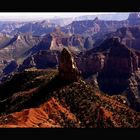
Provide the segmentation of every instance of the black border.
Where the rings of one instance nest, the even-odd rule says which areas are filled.
[[[0,11],[3,12],[67,12],[92,12],[123,12],[140,11],[140,2],[137,0],[23,0],[25,1],[17,0],[2,0],[1,6],[0,7]]]
[[[103,140],[107,139],[108,140],[120,140],[131,139],[135,139],[140,136],[139,129],[130,129],[116,128],[112,129],[110,128],[106,129],[102,128],[101,129],[97,128],[93,129],[80,129],[72,128],[74,129],[66,128],[58,128],[60,129],[54,128],[16,128],[6,128],[4,129],[0,129],[0,133],[2,138],[7,139],[13,139],[15,140],[17,138],[18,140],[21,139],[35,139],[39,140],[48,139],[55,139],[53,140],[63,139],[68,140],[66,139],[75,140],[73,139],[78,140],[82,139],[87,140],[92,139]]]

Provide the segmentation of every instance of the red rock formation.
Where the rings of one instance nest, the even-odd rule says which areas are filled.
[[[40,69],[52,68],[56,68],[57,63],[58,65],[58,61],[57,57],[58,53],[56,52],[51,51],[47,50],[49,51],[40,51],[37,53],[33,55],[32,55],[26,59],[24,61],[18,68],[18,71],[22,71],[26,69],[34,67]]]
[[[136,54],[124,45],[123,45],[118,42],[115,43],[117,44],[113,44],[114,46],[113,45],[108,55],[107,62],[104,69],[108,69],[109,68],[111,73],[112,70],[112,72],[116,72],[116,74],[127,75],[129,76],[137,70],[138,70],[138,58]]]
[[[78,69],[82,72],[82,74],[86,75],[93,74],[94,74],[101,71],[103,68],[104,67],[105,55],[101,53],[91,53],[93,54],[86,56],[88,55],[86,55],[79,57],[75,57],[75,60],[77,64]]]
[[[59,69],[59,75],[61,80],[72,81],[77,81],[79,78],[79,74],[80,74],[77,67],[73,57],[70,52],[66,49],[64,48],[62,52],[61,53],[60,59],[59,62],[59,66],[58,71]]]
[[[49,101],[36,108],[25,109],[19,112],[12,113],[8,115],[4,116],[0,120],[0,127],[13,128],[39,128],[37,127],[44,128],[60,128],[64,127],[69,124],[73,122],[73,127],[80,127],[79,122],[75,115],[68,110],[68,108],[63,107],[56,98],[51,98]],[[3,121],[3,122],[1,121],[2,119]]]
[[[108,93],[119,93],[126,89],[129,85],[128,80],[138,69],[138,57],[135,52],[131,50],[127,47],[119,42],[119,40],[115,39],[117,40],[112,40],[112,47],[109,52],[106,59],[105,65],[103,69],[99,74],[98,79],[99,85],[102,90]]]
[[[118,31],[108,34],[108,38],[112,37],[116,37],[115,36],[120,38],[121,43],[122,43],[130,48],[133,48],[137,50],[140,50],[139,48],[140,40],[140,26],[139,26],[140,24],[137,26],[123,27],[116,30]]]
[[[115,98],[109,96],[105,94],[101,94],[97,88],[93,87],[82,80],[68,84],[64,86],[59,85],[60,79],[56,80],[56,76],[57,72],[52,71],[48,70],[43,71],[41,70],[33,70],[29,71],[26,71],[22,73],[17,73],[17,77],[13,82],[12,78],[9,82],[3,84],[0,89],[3,88],[1,92],[5,96],[0,102],[0,114],[1,112],[0,121],[0,127],[44,127],[49,128],[53,127],[70,128],[106,128],[127,127],[131,128],[140,127],[139,121],[140,119],[140,114],[137,112],[129,108],[124,102],[127,99],[120,97]],[[9,93],[13,87],[12,95]]]

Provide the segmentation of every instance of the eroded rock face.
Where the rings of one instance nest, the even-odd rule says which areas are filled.
[[[61,80],[72,81],[77,81],[79,79],[80,73],[77,67],[73,57],[70,52],[69,50],[68,52],[68,50],[64,48],[61,53],[59,63],[59,68],[58,66],[59,71],[59,75]]]
[[[18,66],[17,62],[14,60],[12,60],[3,70],[3,74],[5,75],[10,73],[16,70]]]
[[[140,13],[138,12],[133,12],[129,15],[128,19],[129,23],[129,25],[138,25],[140,22]]]
[[[23,61],[23,63],[19,66],[18,71],[22,71],[26,69],[31,68],[36,66],[34,59],[34,58],[35,57],[31,56],[29,57]]]
[[[104,43],[101,48],[104,50],[107,50],[107,52],[103,69],[98,73],[97,79],[99,88],[105,93],[109,94],[110,95],[122,95],[126,97],[127,101],[127,105],[137,111],[140,111],[140,80],[139,61],[140,59],[139,58],[140,56],[138,51],[128,48],[127,46],[121,43],[119,39],[115,38],[113,38],[109,40],[110,43],[107,43],[108,41]],[[111,44],[110,46],[108,45]],[[100,48],[99,49],[102,51]]]
[[[109,52],[106,59],[105,65],[102,71],[99,73],[98,78],[98,82],[100,87],[103,91],[108,93],[111,94],[120,93],[124,91],[129,85],[129,83],[128,79],[135,74],[135,73],[138,69],[138,57],[135,53],[135,52],[131,50],[127,47],[119,42],[119,40],[115,39],[117,40],[112,40],[112,47]]]
[[[83,75],[87,77],[89,75],[96,74],[96,73],[101,71],[103,69],[105,61],[105,55],[104,55],[101,53],[96,53],[98,54],[93,53],[89,55],[86,55],[85,53],[85,55],[77,57],[75,57],[75,61],[76,61],[78,69],[82,72]]]
[[[59,55],[58,52],[48,51],[39,51],[39,52],[33,55],[32,55],[26,59],[25,59],[23,63],[19,66],[18,71],[24,71],[26,69],[34,67],[38,69],[54,68],[56,68],[56,65],[58,65],[58,61],[57,56]]]
[[[35,54],[39,52],[40,51],[50,50],[53,51],[62,51],[64,47],[73,47],[79,50],[79,51],[84,49],[89,47],[87,46],[89,45],[84,45],[85,41],[86,38],[84,36],[78,35],[72,35],[66,34],[58,30],[59,31],[54,31],[53,33],[47,34],[41,38],[40,42],[32,47],[32,48],[25,52],[24,55],[27,56]]]
[[[140,111],[140,73],[139,69],[140,65],[140,52],[131,48],[127,47],[124,43],[123,44],[121,38],[115,37],[114,37],[104,41],[98,48],[95,48],[87,52],[86,63],[85,63],[87,66],[88,62],[90,62],[89,69],[85,69],[86,71],[90,70],[90,72],[96,71],[97,73],[97,80],[99,88],[104,92],[110,95],[123,95],[127,100],[127,105],[137,111]],[[101,57],[98,57],[103,59],[96,59],[96,62],[93,58],[91,62],[89,61],[90,56],[96,57],[95,56],[95,54],[97,54]],[[97,65],[100,60],[104,60],[102,62],[102,68],[101,65]],[[86,67],[82,63],[79,65],[83,66],[82,68]],[[103,57],[100,56],[105,56]],[[93,82],[93,77],[92,80]]]
[[[86,20],[78,21],[74,21],[70,24],[63,27],[62,28],[61,30],[66,33],[70,32],[72,34],[78,34],[93,35],[97,33],[102,32],[106,33],[110,31],[114,31],[118,28],[120,28],[124,26],[128,26],[128,22],[127,20],[119,21],[111,21],[101,20],[97,18],[93,19],[95,20]]]
[[[116,30],[118,31],[108,34],[108,38],[115,36],[120,38],[122,44],[123,44],[129,47],[129,48],[133,48],[137,50],[140,50],[139,43],[140,45],[140,28],[139,24],[140,26],[140,20],[138,26],[123,27],[118,29]]]
[[[136,54],[124,45],[119,43],[119,42],[115,41],[113,45],[108,55],[107,62],[105,69],[107,72],[109,67],[110,69],[113,73],[117,73],[115,74],[119,76],[124,76],[124,75],[129,77],[133,73],[137,70],[138,70],[138,58]]]

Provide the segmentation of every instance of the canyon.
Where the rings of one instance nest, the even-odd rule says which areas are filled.
[[[92,17],[81,17],[74,19],[67,19],[50,21],[48,20],[32,22],[15,23],[3,24],[0,29],[0,127],[19,127],[52,128],[119,128],[123,127],[130,128],[139,128],[140,110],[140,40],[140,19],[139,12],[131,12],[127,19],[119,20],[104,20],[97,17],[90,19]]]

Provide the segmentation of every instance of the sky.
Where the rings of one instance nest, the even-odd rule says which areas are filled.
[[[63,17],[67,18],[80,16],[87,15],[92,15],[105,14],[109,14],[106,12],[107,13],[103,12],[97,12],[99,13],[95,12],[0,12],[0,19],[1,21],[5,20],[10,21],[24,21],[22,20],[26,21],[33,20],[38,20],[50,18],[60,17],[64,18]],[[108,13],[115,14],[115,12],[114,12],[110,12]]]

